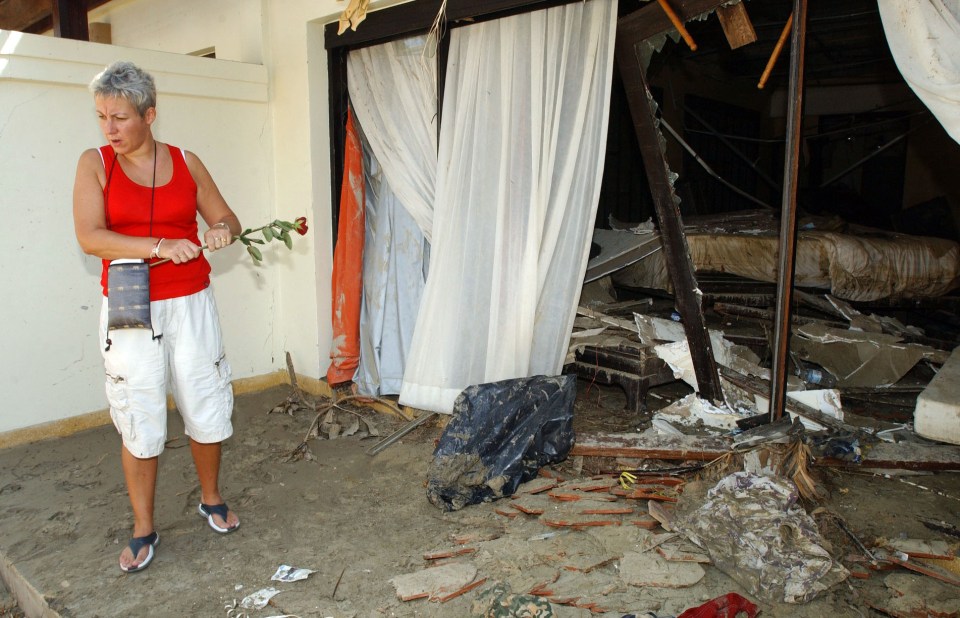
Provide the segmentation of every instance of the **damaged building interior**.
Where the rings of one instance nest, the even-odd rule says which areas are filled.
[[[398,3],[343,0],[341,20],[323,25],[324,77],[328,110],[332,254],[332,341],[326,379],[307,380],[286,353],[287,385],[237,399],[238,432],[230,478],[249,477],[235,501],[245,522],[230,550],[183,535],[178,504],[147,584],[119,582],[156,602],[157,614],[242,617],[421,616],[660,618],[867,616],[960,618],[960,43],[960,0],[420,0]],[[113,615],[142,609],[111,575],[61,575],[58,553],[26,533],[10,531],[0,547],[0,573],[20,605],[0,603],[0,617]],[[0,450],[0,463],[40,470],[0,479],[3,516],[38,510],[26,500],[63,487],[114,486],[110,499],[90,503],[98,515],[122,502],[121,480],[88,462],[100,453],[78,446],[62,476],[26,446]],[[113,527],[93,542],[62,532],[85,551],[98,551],[127,532]],[[36,535],[57,537],[68,518],[56,503]],[[194,508],[196,489],[178,480],[174,491]],[[266,587],[250,573],[283,562]],[[173,578],[183,580],[160,593],[149,588]],[[96,435],[96,447],[111,448],[109,432]]]

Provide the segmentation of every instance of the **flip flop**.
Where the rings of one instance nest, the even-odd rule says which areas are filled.
[[[132,538],[129,542],[128,545],[135,559],[143,547],[148,547],[148,553],[145,559],[138,566],[127,568],[120,566],[121,571],[129,574],[141,571],[147,568],[151,563],[155,554],[154,548],[159,544],[159,534],[155,531],[150,534],[145,536]]]
[[[217,525],[214,520],[213,516],[218,515],[226,522],[229,509],[225,503],[217,505],[210,505],[199,503],[198,510],[200,516],[206,518],[209,526],[216,532],[221,534],[225,534],[233,532],[239,528],[239,521],[235,527],[224,528]]]

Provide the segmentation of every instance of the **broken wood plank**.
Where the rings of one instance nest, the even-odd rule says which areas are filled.
[[[710,436],[660,436],[652,437],[636,433],[584,432],[578,434],[570,455],[592,457],[613,460],[620,458],[643,460],[654,459],[676,461],[684,460],[711,461],[733,451],[733,443],[729,438]],[[913,442],[890,443],[882,442],[864,449],[863,460],[858,463],[840,459],[826,458],[817,459],[814,465],[830,467],[857,469],[901,469],[935,471],[960,470],[960,446],[924,444]],[[618,469],[620,465],[613,462],[608,466],[597,466],[598,470]]]
[[[864,450],[863,458],[860,463],[835,459],[823,458],[816,460],[816,465],[845,468],[894,469],[937,471],[960,470],[960,446],[947,445],[923,444],[915,442],[903,442],[895,443],[881,442]]]
[[[637,433],[590,432],[577,434],[575,443],[570,452],[570,456],[626,457],[644,459],[711,461],[732,451],[732,442],[726,438],[707,436],[662,436],[652,437]]]
[[[758,39],[751,21],[747,13],[745,2],[740,2],[730,6],[720,6],[717,10],[717,15],[730,48],[735,49],[754,42]]]

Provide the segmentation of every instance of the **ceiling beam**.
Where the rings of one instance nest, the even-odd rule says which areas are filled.
[[[85,41],[89,41],[89,34],[87,9],[83,0],[52,0],[53,27],[55,36],[59,38],[65,38]]]
[[[16,31],[27,31],[36,23],[51,15],[52,9],[51,0],[0,0],[0,29]]]

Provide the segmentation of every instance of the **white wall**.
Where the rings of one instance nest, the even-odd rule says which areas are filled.
[[[7,411],[0,416],[0,432],[104,409],[102,369],[96,334],[99,261],[81,255],[73,234],[70,206],[73,174],[81,150],[101,144],[86,83],[107,63],[129,58],[155,74],[159,91],[157,137],[195,151],[210,169],[223,194],[246,226],[307,215],[312,231],[296,241],[293,253],[277,247],[260,268],[253,268],[241,251],[213,258],[214,283],[235,378],[253,377],[285,369],[285,352],[290,351],[297,373],[322,379],[329,363],[332,250],[327,74],[323,26],[337,19],[347,3],[333,0],[115,0],[91,12],[90,19],[111,24],[113,46],[0,32],[0,207],[5,216],[6,258],[0,260],[0,285],[21,297],[5,309],[0,327],[0,347],[9,352],[0,361],[0,389],[7,394]],[[211,47],[215,48],[217,60],[180,56]],[[401,3],[396,0],[372,1],[370,11]]]
[[[262,64],[263,51],[262,32],[262,4],[260,0],[166,0],[162,2],[138,0],[114,0],[88,13],[90,22],[103,22],[111,25],[111,40],[114,45],[171,52],[181,54],[190,54],[211,48],[215,50],[216,58],[256,64]]]
[[[0,31],[0,204],[3,226],[0,263],[0,288],[6,291],[0,326],[0,390],[4,395],[4,410],[0,417],[0,433],[104,409],[102,364],[96,332],[101,296],[99,288],[100,260],[81,253],[74,235],[71,205],[76,160],[84,149],[103,144],[87,84],[102,67],[119,58],[130,59],[155,75],[159,93],[155,134],[159,140],[188,148],[200,156],[243,222],[249,225],[274,219],[272,133],[269,123],[267,73],[263,66],[221,61]],[[281,246],[266,258],[266,267],[255,268],[241,249],[212,256],[214,278],[228,350],[237,377],[259,375],[276,370],[278,289],[281,273],[294,268],[298,260],[312,262],[312,248],[300,242],[292,254]]]

